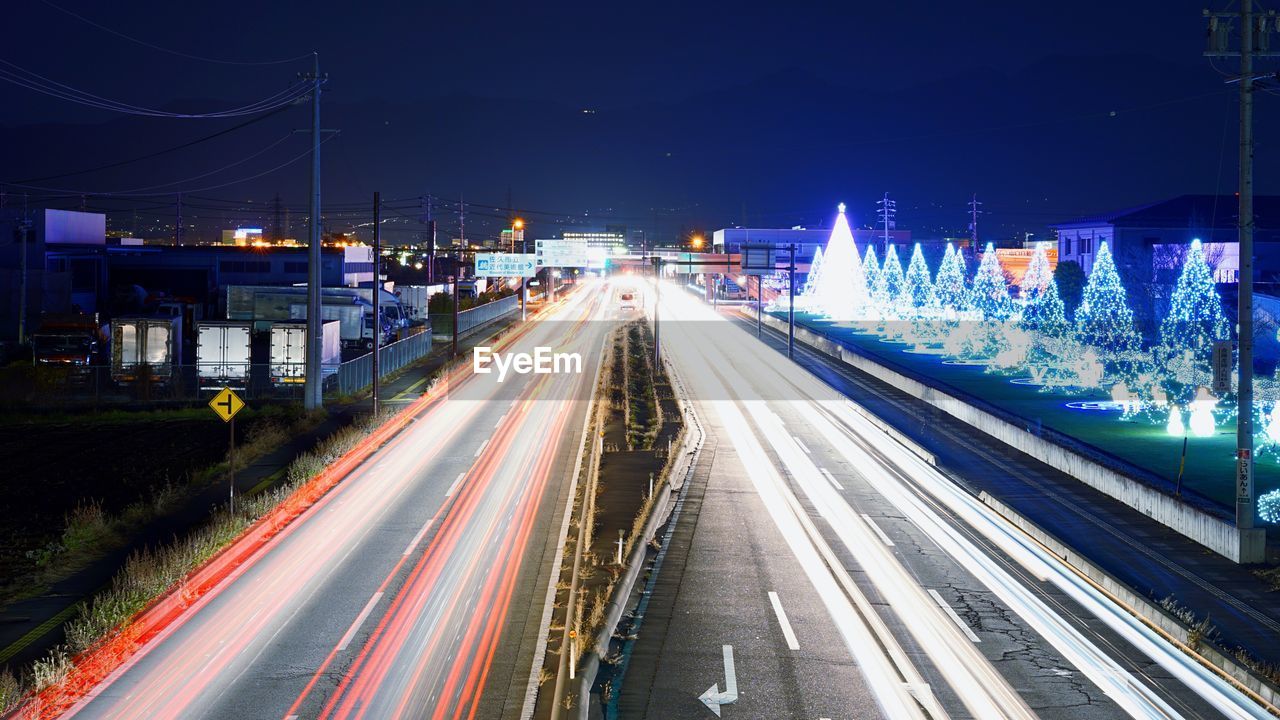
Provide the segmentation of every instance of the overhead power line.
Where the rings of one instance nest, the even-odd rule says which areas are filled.
[[[12,69],[0,68],[0,79],[56,98],[100,109],[134,115],[151,117],[190,119],[228,118],[260,113],[286,106],[307,95],[311,89],[311,83],[302,81],[296,82],[283,90],[244,106],[207,113],[179,113],[133,105],[95,95],[45,77],[6,60],[0,59],[0,64]]]
[[[156,45],[108,27],[47,0],[40,0],[46,5],[91,26],[115,36],[147,48],[179,57],[205,62],[225,65],[242,66],[258,66],[282,64],[289,63],[311,58],[314,53],[309,53],[295,57],[262,61],[239,61],[214,58],[187,53]]]
[[[90,168],[69,172],[32,178],[25,178],[0,184],[11,184],[32,183],[93,173],[151,159],[197,145],[228,134],[276,115],[286,110],[289,106],[283,106],[272,111],[225,129],[182,144],[136,157]]]

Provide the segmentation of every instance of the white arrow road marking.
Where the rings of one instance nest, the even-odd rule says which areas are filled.
[[[788,619],[781,604],[779,597],[775,591],[769,591],[768,595],[778,620],[789,649],[798,651],[799,647],[798,640]]]
[[[719,718],[721,714],[721,705],[734,703],[738,698],[738,694],[732,646],[727,644],[722,646],[724,659],[726,684],[726,689],[723,693],[719,692],[718,683],[713,685],[698,698],[701,702]]]

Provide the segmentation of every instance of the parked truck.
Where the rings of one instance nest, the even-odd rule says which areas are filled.
[[[172,380],[182,361],[182,317],[120,317],[111,322],[111,376],[116,382],[127,383],[136,381],[146,373],[155,382],[168,382]]]
[[[277,386],[305,383],[307,334],[305,321],[279,321],[272,324],[270,331],[270,357],[269,372],[272,383]],[[339,321],[325,321],[322,327],[322,342],[321,363],[322,379],[336,374],[341,359],[341,347]]]
[[[228,321],[203,321],[195,324],[196,342],[196,373],[200,388],[211,388],[230,387],[236,389],[245,389],[249,383],[251,363],[251,324],[246,322]]]
[[[107,337],[103,332],[97,316],[83,313],[44,313],[36,330],[32,335],[33,360],[36,365],[61,365],[84,367],[98,364],[107,345]]]
[[[255,330],[268,330],[272,322],[306,318],[307,290],[306,286],[229,286],[227,290],[227,319],[253,321]],[[352,321],[352,310],[325,311],[324,319],[338,319],[343,321],[341,338],[344,346],[372,348],[374,323],[372,317],[372,288],[324,288],[321,297],[323,308],[333,306],[346,308],[357,307],[365,317],[364,323]],[[383,291],[381,297],[383,301],[381,325],[386,335],[391,336],[404,323],[401,308],[394,295]]]

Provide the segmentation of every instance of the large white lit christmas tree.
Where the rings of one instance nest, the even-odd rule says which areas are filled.
[[[1204,257],[1200,240],[1196,239],[1192,242],[1185,259],[1182,271],[1172,296],[1169,311],[1161,324],[1160,333],[1161,341],[1156,353],[1169,379],[1178,385],[1186,387],[1209,384],[1211,377],[1210,364],[1213,342],[1230,339],[1230,328],[1213,281],[1212,274]]]
[[[844,212],[845,207],[842,202],[822,260],[822,268],[810,300],[811,309],[837,321],[848,321],[866,317],[868,309],[868,292],[861,262]]]

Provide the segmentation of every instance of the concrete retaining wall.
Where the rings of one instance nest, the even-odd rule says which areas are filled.
[[[944,391],[906,376],[798,324],[795,329],[795,339],[928,403],[1016,449],[1124,503],[1198,543],[1236,562],[1257,563],[1265,560],[1265,529],[1238,530],[1232,523],[1199,509],[1136,479],[1126,476],[1079,453],[1036,435]],[[763,320],[766,325],[785,332],[787,322],[766,314]]]

